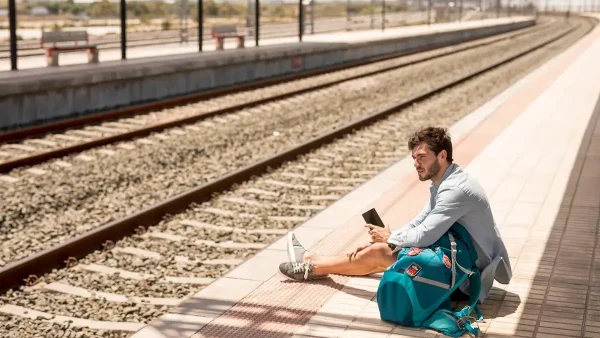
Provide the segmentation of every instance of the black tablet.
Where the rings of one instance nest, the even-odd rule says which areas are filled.
[[[385,226],[378,214],[374,208],[373,208],[362,214],[363,217],[366,222],[366,223],[377,226],[381,227],[385,227]]]

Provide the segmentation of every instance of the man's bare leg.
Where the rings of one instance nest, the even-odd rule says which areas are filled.
[[[359,252],[355,257],[351,258],[346,255],[327,256],[314,254],[307,251],[304,256],[305,260],[311,259],[313,265],[313,272],[316,274],[332,274],[355,275],[366,275],[374,273],[382,272],[396,261],[396,253],[392,253],[392,249],[385,243],[375,243]]]

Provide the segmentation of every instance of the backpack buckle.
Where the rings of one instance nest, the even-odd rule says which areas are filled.
[[[466,317],[461,317],[457,319],[456,322],[460,330],[465,329],[465,326],[468,320]]]

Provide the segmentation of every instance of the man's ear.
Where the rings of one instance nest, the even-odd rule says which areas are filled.
[[[442,150],[438,155],[440,160],[446,160],[447,158],[447,152],[446,150]]]

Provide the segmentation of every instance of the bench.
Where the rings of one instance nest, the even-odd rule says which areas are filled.
[[[97,45],[89,44],[87,31],[42,31],[41,48],[46,49],[47,63],[48,67],[58,66],[58,54],[65,52],[72,52],[80,50],[88,50],[88,63],[98,63],[98,52]],[[86,42],[83,44],[78,44],[81,42]]]
[[[233,37],[237,38],[238,43],[236,48],[244,48],[244,44],[245,38],[243,34],[238,34],[236,25],[220,25],[218,26],[213,26],[211,30],[212,37],[216,39],[216,50],[223,50],[224,43],[224,39],[229,37]]]

